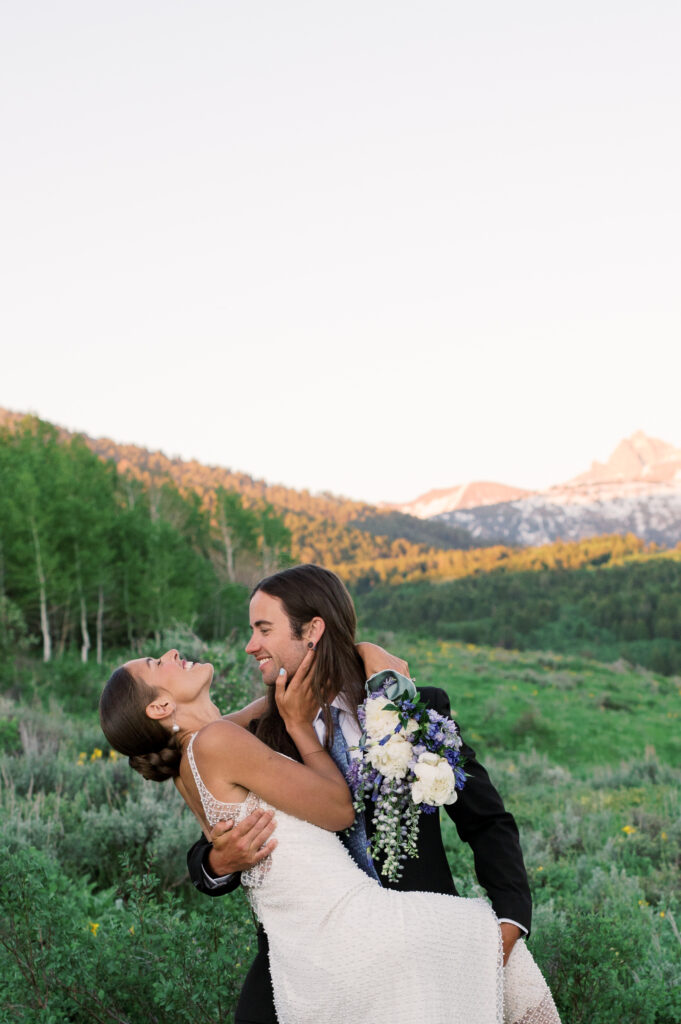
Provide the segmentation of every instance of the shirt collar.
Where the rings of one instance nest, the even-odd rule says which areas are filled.
[[[339,693],[330,704],[331,707],[337,707],[342,712],[352,714],[352,709],[345,696],[341,693]],[[320,708],[314,720],[313,724],[319,721],[323,721],[323,710]]]

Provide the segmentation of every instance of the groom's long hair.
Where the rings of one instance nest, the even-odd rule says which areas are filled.
[[[289,620],[293,637],[301,640],[304,626],[317,616],[324,620],[325,630],[317,645],[312,671],[311,686],[322,708],[326,727],[326,746],[330,747],[333,737],[333,727],[328,705],[337,693],[342,692],[355,716],[357,707],[364,699],[365,668],[355,646],[356,616],[352,599],[340,579],[332,572],[314,564],[305,564],[283,570],[260,581],[251,593],[251,599],[258,590],[279,599]],[[272,748],[300,760],[297,750],[287,732],[275,701],[275,686],[268,687],[268,706],[262,716],[250,725],[256,736]]]

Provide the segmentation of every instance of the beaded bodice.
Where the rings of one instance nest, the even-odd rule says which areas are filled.
[[[219,800],[208,790],[199,773],[196,764],[193,751],[193,744],[197,734],[194,732],[187,747],[187,756],[208,824],[212,827],[220,821],[231,820],[235,825],[259,807],[264,805],[257,795],[249,791],[242,802],[224,802]],[[271,856],[268,856],[248,871],[242,872],[241,879],[243,885],[252,888],[261,885],[271,866]]]

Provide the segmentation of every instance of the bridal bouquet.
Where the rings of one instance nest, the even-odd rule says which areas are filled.
[[[404,859],[415,856],[420,813],[435,813],[439,806],[456,802],[458,790],[464,788],[465,776],[460,756],[461,741],[456,723],[419,703],[415,683],[398,673],[386,670],[371,677],[366,684],[367,697],[359,709],[359,718],[363,731],[358,748],[359,756],[350,763],[348,778],[353,794],[355,810],[365,812],[368,800],[374,804],[373,818],[375,830],[368,852],[372,859],[383,856],[382,873],[391,881],[396,882],[402,875]]]

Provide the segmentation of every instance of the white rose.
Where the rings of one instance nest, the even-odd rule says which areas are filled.
[[[367,734],[371,739],[378,740],[387,735],[393,734],[399,723],[399,717],[397,711],[385,710],[391,702],[379,698],[368,701],[365,710],[365,726]],[[406,727],[401,730],[405,735],[410,735],[418,729],[418,723],[413,719],[409,719]]]
[[[379,698],[367,701],[365,712],[366,732],[371,739],[380,739],[387,735],[392,734],[399,723],[399,718],[396,711],[384,710],[390,702]]]
[[[454,772],[445,758],[430,752],[424,752],[414,767],[415,780],[411,788],[411,793],[413,801],[418,804],[425,803],[436,806],[454,803],[457,797]]]
[[[369,759],[373,767],[388,779],[399,779],[405,776],[409,763],[413,756],[411,743],[400,734],[393,736],[383,745],[376,743],[371,746],[369,752]]]

